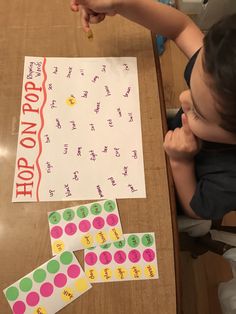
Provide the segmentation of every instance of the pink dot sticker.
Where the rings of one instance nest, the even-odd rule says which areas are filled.
[[[40,288],[40,292],[41,296],[46,297],[48,297],[52,295],[54,289],[52,284],[48,282],[47,282],[43,284],[42,284]]]
[[[150,262],[154,260],[155,258],[155,252],[151,249],[145,249],[143,253],[143,257],[145,261]]]
[[[126,253],[123,251],[120,250],[118,251],[114,254],[114,259],[116,263],[121,264],[125,262],[126,258]]]
[[[128,255],[129,260],[134,263],[136,263],[140,260],[141,256],[140,252],[137,250],[131,250]]]
[[[70,236],[76,233],[77,229],[77,228],[76,224],[72,223],[68,223],[65,227],[65,233]]]
[[[94,252],[90,252],[86,254],[85,259],[86,264],[89,264],[87,265],[94,266],[92,265],[96,264],[97,260],[98,259],[96,254]]]
[[[89,230],[91,227],[91,225],[89,221],[87,220],[82,220],[79,224],[79,229],[81,232],[85,232],[89,231]]]
[[[94,228],[98,229],[102,229],[104,227],[105,223],[104,219],[101,217],[96,217],[95,219],[94,217],[93,224]]]
[[[69,266],[67,270],[67,273],[70,278],[77,278],[80,274],[80,267],[78,265],[74,264],[73,264]]]
[[[39,294],[35,292],[31,292],[27,295],[26,299],[26,303],[30,306],[32,306],[32,307],[37,305],[39,302],[39,298],[40,300]]]
[[[18,302],[15,302],[13,306],[13,310],[14,314],[21,314],[25,313],[26,308],[26,304],[25,306],[24,302],[20,301],[16,301]]]
[[[50,231],[52,238],[53,238],[57,239],[61,237],[63,233],[63,229],[59,226],[55,226],[51,228],[51,233]]]
[[[101,263],[106,265],[110,263],[112,259],[112,255],[107,251],[105,251],[101,253],[99,257]]]
[[[61,273],[57,274],[54,278],[54,283],[56,287],[61,288],[65,286],[67,282],[67,278],[65,274]]]
[[[115,214],[109,214],[106,219],[108,225],[113,226],[117,225],[117,224],[119,220],[117,215]]]

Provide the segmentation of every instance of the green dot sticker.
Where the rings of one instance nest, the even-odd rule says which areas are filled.
[[[17,288],[13,286],[11,287],[9,287],[6,291],[6,298],[10,301],[14,301],[18,298],[19,294],[19,292]]]
[[[93,203],[95,204],[91,205],[90,209],[91,209],[92,214],[97,215],[101,213],[102,209],[101,205],[97,203]]]
[[[130,235],[128,238],[128,242],[129,246],[135,248],[139,245],[140,241],[139,237],[136,235]]]
[[[117,207],[116,206],[115,202],[114,202],[110,200],[108,202],[107,200],[104,204],[104,207],[107,212],[110,212],[115,211],[113,210]]]
[[[114,246],[119,249],[119,248],[123,248],[125,245],[125,240],[120,240],[122,241],[114,242]]]
[[[108,243],[100,246],[102,249],[106,249],[110,248],[111,244],[112,243]]]
[[[59,262],[55,260],[52,260],[48,262],[47,267],[48,272],[53,274],[57,273],[60,267],[60,266]]]
[[[26,292],[30,291],[33,285],[33,283],[31,279],[26,277],[27,278],[24,278],[20,281],[19,286],[21,291]]]
[[[73,220],[75,215],[74,211],[71,209],[67,209],[63,212],[63,216],[64,220],[69,221]]]
[[[50,212],[49,219],[50,223],[53,224],[57,224],[59,223],[61,219],[61,215],[57,212],[52,212],[51,214]]]
[[[67,252],[63,252],[60,257],[60,260],[62,264],[67,265],[71,263],[73,259],[73,256],[71,252],[65,251]]]
[[[35,282],[39,283],[43,282],[46,278],[46,271],[43,269],[37,269],[33,274],[33,278]]]
[[[83,218],[87,217],[89,212],[87,207],[85,206],[81,206],[77,209],[77,213],[78,217]]]
[[[146,234],[142,236],[142,244],[147,247],[149,247],[153,245],[154,241],[154,239],[152,235],[150,234]]]

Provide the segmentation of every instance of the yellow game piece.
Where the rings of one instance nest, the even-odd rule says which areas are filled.
[[[91,29],[89,29],[89,31],[87,33],[87,37],[89,40],[93,40],[93,33]]]

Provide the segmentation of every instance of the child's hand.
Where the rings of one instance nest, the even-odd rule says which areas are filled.
[[[80,4],[80,9],[81,23],[83,28],[85,32],[87,32],[91,29],[90,28],[89,24],[95,24],[99,23],[105,19],[106,15],[107,14],[101,13],[96,13],[93,11],[81,5]]]
[[[199,152],[200,148],[200,141],[192,132],[188,124],[187,116],[184,114],[182,114],[182,127],[180,128],[176,128],[176,129],[172,131],[168,131],[165,137],[164,144],[164,148],[171,161],[192,161],[195,155]]]

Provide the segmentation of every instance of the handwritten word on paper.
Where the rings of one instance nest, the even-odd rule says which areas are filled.
[[[146,196],[145,187],[142,144],[137,67],[136,58],[54,58],[26,57],[24,71],[21,104],[21,110],[14,183],[12,201],[17,202],[100,199],[111,198],[138,198]]]

